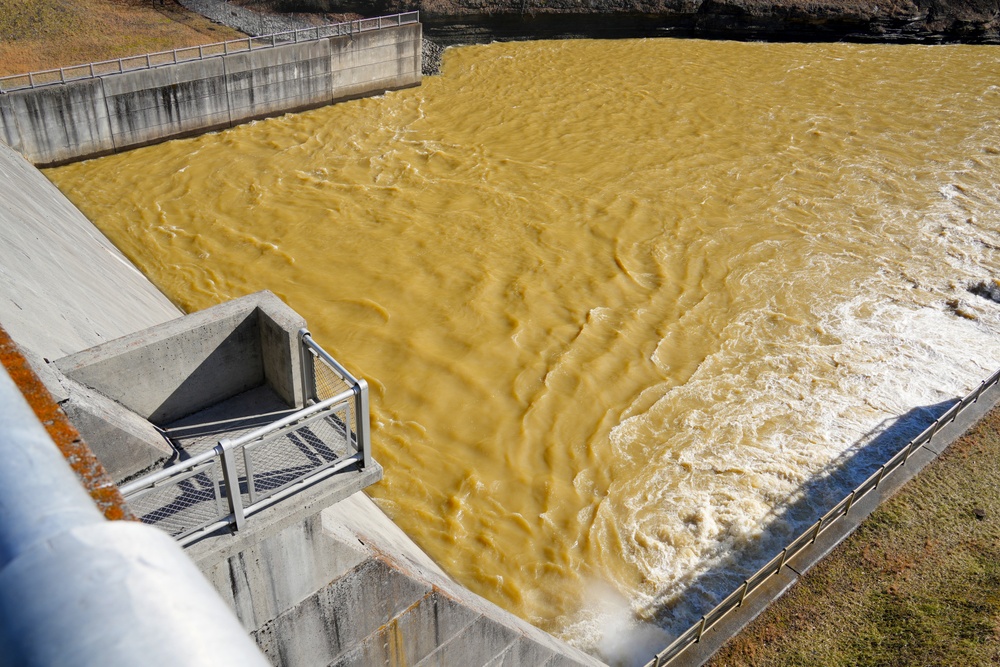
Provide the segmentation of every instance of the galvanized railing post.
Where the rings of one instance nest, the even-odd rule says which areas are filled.
[[[362,467],[367,468],[371,466],[372,462],[369,411],[369,389],[367,381],[360,377],[355,388],[355,415],[358,440],[362,455]]]
[[[743,583],[739,601],[738,606],[742,606],[746,598],[748,592],[749,584],[749,580],[747,579]]]
[[[700,621],[698,630],[697,634],[696,643],[700,643],[704,633],[706,626],[707,617],[703,616]]]
[[[849,497],[844,513],[845,517],[850,511],[853,505],[856,495],[856,490],[852,490]]]
[[[245,524],[245,516],[243,506],[238,473],[236,467],[235,455],[232,450],[233,446],[232,440],[226,439],[218,444],[215,449],[220,454],[222,463],[224,479],[226,486],[226,493],[230,511],[237,531],[242,530]]]

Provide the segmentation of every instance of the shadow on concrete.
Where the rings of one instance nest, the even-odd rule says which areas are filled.
[[[790,503],[774,509],[763,521],[765,531],[749,548],[730,552],[717,564],[690,584],[679,599],[662,602],[649,610],[649,614],[672,640],[690,627],[797,537],[945,412],[959,399],[952,399],[932,405],[914,408],[898,418],[886,420],[859,440],[857,444],[832,461],[790,497]],[[644,664],[650,656],[637,656],[636,664]]]

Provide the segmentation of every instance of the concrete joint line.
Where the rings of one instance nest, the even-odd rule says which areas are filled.
[[[232,105],[230,83],[228,73],[227,58],[223,56],[221,58],[223,66],[223,79],[225,90],[227,107],[228,125],[231,129],[234,125],[233,122]]]
[[[112,145],[112,149],[114,153],[118,152],[114,128],[112,124],[112,117],[110,113],[110,108],[108,102],[108,98],[103,77],[98,77],[101,88],[101,94],[104,104],[108,123],[109,133]]]
[[[942,447],[936,448],[930,446],[932,442],[928,441],[922,445],[922,447],[932,453],[935,457],[940,455],[944,450]]]
[[[803,576],[801,572],[800,572],[790,565],[786,563],[785,566],[786,567],[792,571],[797,577],[801,577]]]

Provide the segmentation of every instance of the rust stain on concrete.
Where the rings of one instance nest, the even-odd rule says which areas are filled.
[[[0,326],[0,361],[16,384],[43,425],[99,508],[109,520],[136,520],[110,476],[38,378],[17,346],[4,329]]]

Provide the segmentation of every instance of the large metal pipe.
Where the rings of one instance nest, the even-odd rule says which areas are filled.
[[[129,665],[262,666],[268,664],[226,604],[168,534],[136,522],[105,521],[5,370],[0,366],[0,665]]]

